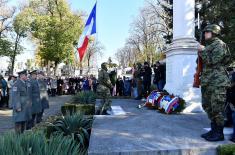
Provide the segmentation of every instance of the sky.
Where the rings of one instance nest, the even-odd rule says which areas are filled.
[[[99,61],[107,61],[108,57],[113,57],[114,59],[114,54],[117,50],[118,49],[124,46],[125,42],[129,35],[130,25],[133,22],[134,18],[138,16],[140,8],[144,6],[144,0],[97,0],[97,35],[96,36],[105,48],[103,51],[103,55],[101,60]],[[92,9],[96,1],[96,0],[69,0],[69,4],[70,4],[73,10],[85,11],[88,15]]]
[[[105,49],[101,52],[103,53],[102,57],[98,57],[98,62],[99,64],[103,62],[108,60],[108,57],[112,57],[115,63],[114,55],[116,51],[120,48],[124,46],[125,41],[128,37],[131,24],[138,15],[141,8],[144,4],[145,0],[97,0],[97,31],[96,37],[101,43]],[[82,11],[89,15],[96,1],[96,0],[68,0],[72,10],[75,11]],[[25,48],[22,55],[17,56],[17,61],[20,62],[30,58],[34,58],[35,45],[29,40],[24,40],[22,44]],[[17,5],[21,0],[12,0],[11,3],[13,5]]]

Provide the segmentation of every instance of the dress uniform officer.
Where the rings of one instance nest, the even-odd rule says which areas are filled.
[[[37,124],[38,123],[40,122],[40,114],[42,111],[42,106],[40,98],[40,92],[39,83],[37,79],[37,70],[33,70],[35,71],[30,72],[30,77],[29,81],[31,85],[31,89],[32,105],[32,119],[29,123],[29,128],[33,127],[35,124],[35,120]]]
[[[27,72],[25,69],[24,71],[18,72],[19,76],[19,78],[14,84],[12,88],[12,96],[13,114],[13,120],[15,124],[15,129],[16,133],[23,133],[26,127],[26,122],[30,121],[32,118],[32,114],[31,110],[32,106],[31,93],[31,86],[29,82],[27,80]]]
[[[38,81],[40,92],[40,100],[42,108],[42,112],[40,112],[39,116],[37,121],[38,123],[42,121],[42,117],[44,112],[44,109],[48,109],[49,107],[49,103],[47,89],[47,84],[45,80],[45,76],[43,71],[38,71]]]

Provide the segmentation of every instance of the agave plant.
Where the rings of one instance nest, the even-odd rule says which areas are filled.
[[[85,104],[95,104],[96,100],[96,94],[94,92],[90,91],[84,91],[80,92],[72,98],[72,103]]]
[[[68,137],[64,137],[63,135],[57,135],[53,136],[48,140],[47,140],[42,132],[37,132],[35,133],[29,132],[19,135],[14,134],[16,133],[8,133],[2,136],[0,140],[0,147],[1,155],[66,155],[77,155],[77,154],[81,155],[85,155],[87,150],[85,149],[80,149],[76,141]]]
[[[78,143],[69,137],[66,137],[61,134],[59,135],[55,135],[50,138],[45,148],[46,152],[44,153],[47,155],[79,155],[85,155],[85,153],[86,149],[81,150],[77,144]]]
[[[63,134],[64,136],[68,136],[77,141],[78,143],[77,145],[81,148],[85,148],[88,146],[89,142],[89,136],[92,124],[93,119],[91,116],[87,116],[76,113],[77,114],[66,116],[62,116],[62,117],[57,119],[55,122],[50,124],[47,128],[46,132],[48,136],[60,134]]]

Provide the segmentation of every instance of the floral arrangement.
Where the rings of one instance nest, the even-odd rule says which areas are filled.
[[[182,112],[185,107],[185,103],[184,99],[181,98],[177,96],[171,95],[167,92],[166,91],[162,92],[156,91],[152,91],[150,95],[148,97],[144,105],[144,106],[152,109],[156,109],[163,113],[169,114],[174,113]]]

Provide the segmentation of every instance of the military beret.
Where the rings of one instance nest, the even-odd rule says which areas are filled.
[[[34,70],[29,73],[30,74],[37,74],[37,70]]]
[[[23,71],[18,72],[18,75],[22,75],[23,74],[27,75],[27,70],[23,70]]]

